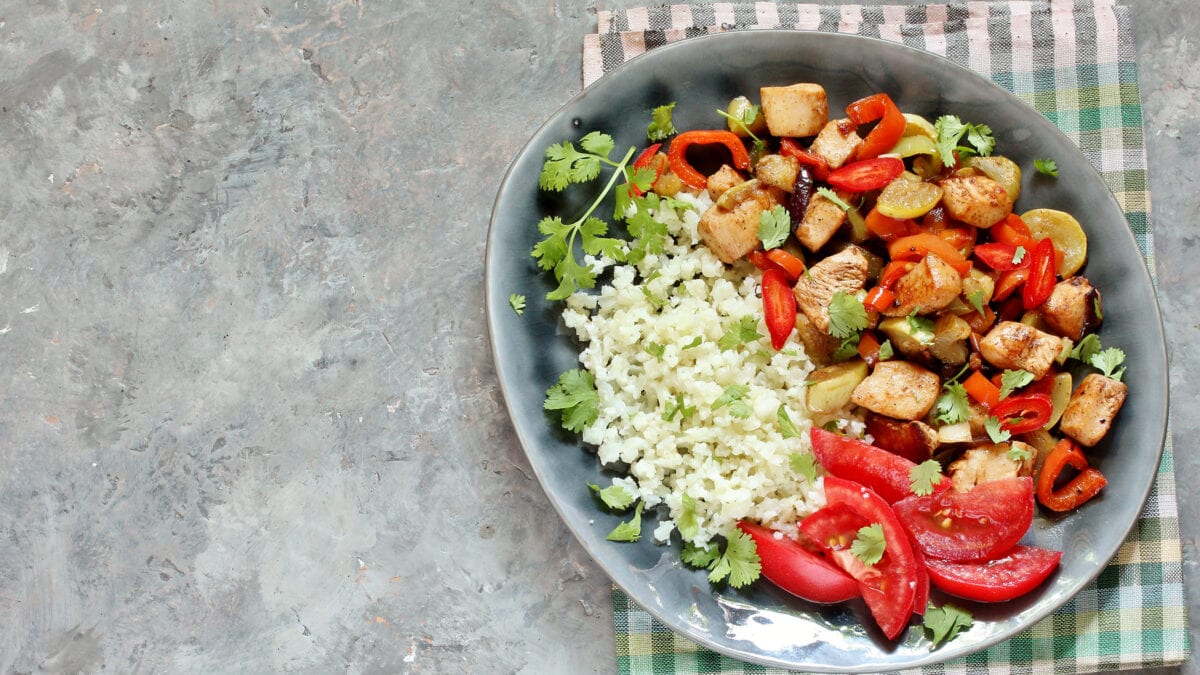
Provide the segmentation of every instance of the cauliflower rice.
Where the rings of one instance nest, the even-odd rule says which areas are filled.
[[[780,352],[772,349],[764,322],[758,277],[744,261],[727,267],[701,242],[697,229],[699,216],[711,203],[704,194],[679,196],[695,206],[679,215],[664,207],[655,218],[667,224],[670,235],[662,255],[647,255],[637,266],[589,258],[595,268],[613,267],[610,281],[596,294],[577,292],[568,299],[563,319],[585,345],[579,361],[593,375],[599,398],[599,418],[583,432],[583,441],[596,446],[601,464],[628,474],[615,480],[649,508],[664,504],[669,514],[654,531],[656,541],[667,541],[682,512],[685,494],[693,500],[700,531],[691,541],[700,547],[731,530],[739,519],[750,519],[786,532],[795,532],[795,523],[825,503],[819,478],[813,485],[791,467],[791,455],[810,451],[808,431],[813,422],[805,406],[804,383],[813,366],[794,334]],[[744,317],[754,317],[760,338],[723,351],[717,341]],[[747,385],[748,418],[735,417],[730,406],[712,407],[728,385]],[[800,433],[798,438],[784,438],[777,416],[781,405]],[[675,404],[677,393],[694,412],[687,420],[680,414],[663,419]],[[660,358],[646,349],[651,345],[664,346]],[[841,416],[841,427],[853,424]]]

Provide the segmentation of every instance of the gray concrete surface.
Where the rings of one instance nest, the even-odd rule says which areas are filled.
[[[0,382],[0,672],[610,672],[615,665],[607,581],[557,520],[516,443],[496,384],[482,308],[484,240],[491,203],[506,165],[532,130],[580,88],[580,40],[596,23],[588,0],[397,2],[8,2],[0,3]],[[1197,333],[1197,123],[1200,10],[1193,0],[1135,0],[1136,33],[1150,153],[1160,279],[1172,357],[1174,420],[1190,603],[1197,617],[1197,510],[1188,477],[1198,474]]]

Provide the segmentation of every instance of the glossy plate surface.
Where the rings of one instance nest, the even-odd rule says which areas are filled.
[[[487,310],[496,367],[515,430],[541,483],[564,521],[602,568],[639,604],[677,632],[712,649],[748,661],[798,670],[864,672],[917,666],[962,656],[1010,637],[1061,606],[1102,570],[1126,537],[1150,492],[1162,450],[1167,420],[1167,380],[1165,342],[1150,277],[1116,200],[1080,151],[1044,117],[986,79],[941,58],[898,45],[854,36],[788,31],[746,31],[702,37],[658,48],[610,73],[568,103],[537,131],[512,164],[495,203],[487,247]],[[605,480],[594,454],[542,411],[544,394],[562,372],[576,366],[579,347],[558,319],[559,304],[544,300],[554,280],[538,270],[529,252],[539,238],[535,225],[545,215],[579,216],[600,187],[568,190],[566,194],[541,194],[536,186],[545,147],[597,129],[615,137],[618,157],[629,146],[643,147],[651,108],[676,100],[675,123],[679,129],[717,128],[721,121],[714,111],[741,93],[756,100],[759,86],[819,82],[828,90],[831,112],[862,96],[886,90],[903,110],[929,117],[952,112],[966,121],[989,124],[998,140],[997,152],[1013,159],[1025,170],[1018,212],[1037,207],[1059,208],[1076,215],[1089,235],[1090,258],[1084,272],[1103,293],[1105,321],[1100,333],[1106,346],[1120,346],[1128,355],[1129,398],[1108,438],[1088,455],[1112,481],[1101,497],[1077,512],[1057,519],[1039,515],[1023,542],[1065,551],[1060,571],[1030,596],[995,607],[967,604],[975,614],[975,626],[933,652],[916,622],[895,644],[882,638],[861,601],[826,608],[794,599],[763,581],[741,591],[710,586],[703,573],[681,565],[677,543],[666,547],[652,543],[653,523],[645,523],[640,544],[614,544],[603,538],[621,519],[599,511],[585,484]],[[1055,158],[1061,171],[1057,180],[1039,176],[1032,168],[1034,158]],[[509,293],[524,293],[529,303],[522,317],[508,306]]]

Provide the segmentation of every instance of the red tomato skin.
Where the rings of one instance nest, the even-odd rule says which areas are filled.
[[[880,189],[884,187],[904,171],[904,162],[896,157],[878,157],[871,159],[861,160],[836,169],[829,174],[826,181],[836,189],[857,193]]]
[[[777,351],[783,348],[788,337],[795,328],[797,312],[797,303],[783,269],[775,268],[764,271],[762,282],[762,297],[764,305],[765,322],[771,337],[772,345]]]
[[[966,599],[986,603],[1004,602],[1024,595],[1042,584],[1057,569],[1063,553],[1031,546],[1017,545],[999,558],[987,561],[969,562],[954,562],[932,559],[926,560],[929,577],[936,586],[947,593]]]
[[[912,495],[910,472],[917,464],[900,456],[862,441],[842,436],[814,426],[811,430],[810,437],[814,455],[824,468],[834,476],[859,483],[871,489],[890,504]],[[949,487],[949,481],[944,476],[939,487]]]
[[[857,582],[824,558],[807,550],[799,543],[788,538],[776,539],[772,530],[745,521],[739,523],[739,528],[754,540],[761,560],[763,576],[780,588],[791,594],[811,602],[826,604],[838,603],[858,597],[860,593]]]
[[[1034,496],[1032,478],[1018,477],[980,483],[967,493],[951,489],[924,496],[913,496],[893,504],[894,510],[926,556],[956,562],[991,559],[1015,546],[1031,525],[1034,513]]]
[[[884,635],[889,639],[895,639],[906,627],[912,614],[913,602],[919,583],[920,570],[904,527],[891,508],[877,493],[859,484],[832,476],[825,476],[824,483],[827,503],[831,505],[845,504],[872,523],[878,523],[884,532],[886,551],[882,560],[874,568],[882,573],[878,581],[860,582],[863,598]]]

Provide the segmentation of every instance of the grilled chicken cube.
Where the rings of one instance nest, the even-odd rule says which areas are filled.
[[[878,362],[871,374],[856,387],[851,397],[853,403],[876,413],[901,420],[916,420],[924,417],[932,407],[940,392],[941,380],[936,374],[920,366],[907,362],[890,360]]]
[[[869,264],[868,258],[858,246],[848,246],[846,249],[811,266],[808,270],[797,282],[793,291],[799,309],[817,329],[827,333],[829,329],[829,316],[828,309],[831,299],[838,290],[852,294],[862,289],[867,279]]]
[[[873,438],[876,446],[903,457],[918,464],[931,458],[939,443],[938,431],[919,420],[905,421],[899,420],[869,411],[864,420],[866,430]]]
[[[992,179],[982,175],[954,176],[941,181],[939,185],[943,190],[943,203],[947,212],[952,218],[979,228],[989,228],[1007,216],[1012,210],[1013,202],[1005,188]]]
[[[846,212],[821,194],[812,194],[803,218],[795,230],[795,235],[800,243],[810,250],[815,251],[825,245],[842,226],[846,220]]]
[[[759,246],[758,230],[761,214],[779,203],[772,192],[766,189],[755,188],[747,192],[746,196],[731,209],[725,209],[717,204],[712,205],[702,216],[698,225],[698,232],[709,249],[726,264],[731,264]]]
[[[741,183],[745,182],[746,179],[735,169],[727,164],[723,164],[718,171],[707,177],[706,186],[709,198],[715,201],[725,192],[729,189]]]
[[[832,170],[841,167],[856,154],[863,141],[848,120],[843,119],[827,122],[810,146],[810,152],[824,158]]]
[[[1062,342],[1060,338],[1023,323],[1007,321],[995,325],[979,342],[979,349],[982,356],[989,364],[1001,369],[1024,370],[1032,374],[1035,379],[1041,379],[1049,371],[1062,350]]]
[[[761,108],[771,135],[779,137],[809,137],[818,133],[828,120],[828,102],[825,90],[821,85],[810,83],[799,83],[788,86],[760,87]]]
[[[1031,476],[1038,451],[1035,447],[1020,441],[1004,443],[979,446],[968,449],[960,458],[949,465],[948,470],[953,488],[964,493],[979,484],[995,480],[1025,476]],[[1008,456],[1011,450],[1023,451],[1023,458],[1015,458]]]
[[[1100,324],[1102,314],[1100,292],[1085,278],[1078,275],[1057,283],[1050,296],[1042,306],[1041,312],[1047,326],[1056,333],[1072,340],[1077,341]]]
[[[962,278],[956,269],[935,254],[929,254],[897,281],[894,288],[895,302],[881,313],[888,316],[907,316],[915,310],[922,314],[927,314],[946,307],[958,297],[962,291]]]
[[[1073,392],[1060,420],[1060,430],[1083,445],[1089,447],[1093,446],[1105,436],[1110,428],[1114,418],[1126,400],[1127,387],[1124,383],[1099,374],[1094,373],[1088,375]]]

